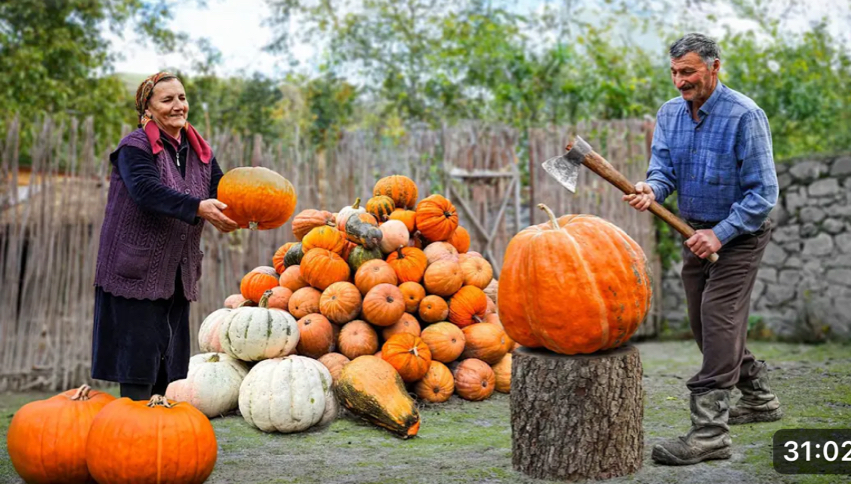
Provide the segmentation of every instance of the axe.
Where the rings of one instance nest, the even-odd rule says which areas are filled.
[[[566,145],[567,154],[546,160],[543,164],[545,171],[571,192],[575,193],[579,165],[584,165],[626,194],[635,194],[635,186],[619,172],[605,159],[593,150],[591,146],[581,138],[577,136],[573,143]],[[687,239],[695,233],[695,229],[654,200],[648,210],[663,220]],[[713,263],[718,260],[718,254],[714,253],[706,258]]]

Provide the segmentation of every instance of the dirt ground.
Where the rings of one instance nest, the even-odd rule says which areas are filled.
[[[486,402],[472,403],[453,398],[443,406],[421,406],[422,424],[418,437],[407,441],[399,440],[383,430],[345,416],[322,430],[293,435],[265,434],[250,427],[238,415],[213,420],[220,448],[216,467],[208,483],[538,483],[547,482],[528,478],[512,470],[509,395],[497,394]],[[772,470],[770,445],[773,432],[783,428],[851,428],[851,347],[831,344],[816,346],[770,343],[753,343],[748,346],[759,358],[768,360],[773,386],[783,402],[785,417],[779,422],[732,427],[735,454],[731,460],[674,468],[655,466],[649,458],[651,446],[662,439],[679,435],[688,428],[688,396],[684,383],[699,367],[700,357],[693,342],[655,342],[638,344],[644,368],[645,410],[645,466],[637,474],[600,482],[613,483],[850,483],[851,476],[783,476]],[[20,483],[6,453],[6,430],[15,411],[28,401],[48,397],[48,393],[0,394],[0,483]]]

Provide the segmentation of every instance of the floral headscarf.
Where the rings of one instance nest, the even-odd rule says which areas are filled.
[[[146,110],[154,88],[157,83],[178,78],[169,72],[162,71],[146,78],[139,86],[137,90],[135,99],[137,112],[139,116],[139,123],[138,127],[143,128],[151,119],[144,115]]]

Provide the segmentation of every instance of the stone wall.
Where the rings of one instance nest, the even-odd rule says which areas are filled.
[[[762,322],[771,335],[783,338],[811,341],[826,339],[851,340],[851,156],[833,156],[828,157],[793,160],[776,164],[781,197],[771,216],[775,226],[771,241],[765,252],[752,296],[751,307],[752,323]],[[679,274],[681,263],[671,268],[663,278],[664,304],[663,312],[671,328],[688,328],[683,289]]]

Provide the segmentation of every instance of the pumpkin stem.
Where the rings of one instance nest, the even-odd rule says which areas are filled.
[[[268,301],[271,296],[273,294],[271,290],[272,289],[265,291],[263,295],[261,297],[259,303],[258,301],[258,306],[261,308],[268,308]]]
[[[542,203],[537,205],[538,208],[546,212],[550,219],[553,229],[557,230],[560,229],[558,223],[557,218],[550,208]]]
[[[419,357],[417,345],[412,348],[412,353],[413,353],[415,357]]]
[[[483,321],[477,314],[473,314],[472,317],[472,318],[475,322],[476,323],[482,323]]]
[[[249,227],[247,227],[251,230],[257,230],[259,226],[259,223],[255,221],[249,221]]]
[[[360,197],[357,197],[355,201],[351,206],[351,208],[356,209],[358,209],[361,200]]]
[[[401,259],[405,258],[404,254],[403,254],[402,250],[404,246],[401,246],[401,245],[396,249],[398,256],[398,258]]]
[[[149,402],[146,406],[152,408],[160,406],[166,408],[172,408],[172,405],[168,402],[167,398],[161,395],[153,395]]]
[[[238,307],[237,308],[248,306],[253,303],[252,302],[252,301],[248,299],[246,299],[236,306]]]
[[[85,401],[89,399],[89,394],[91,390],[90,386],[84,384],[78,389],[70,399],[70,400],[75,401]]]
[[[219,355],[217,354],[215,354],[209,358],[208,361],[209,362],[213,363],[214,362],[219,362],[220,360]]]

